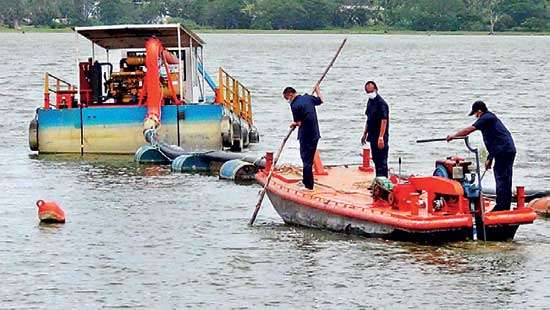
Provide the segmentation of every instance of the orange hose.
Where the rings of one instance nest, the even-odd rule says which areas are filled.
[[[145,64],[147,69],[144,80],[144,92],[143,96],[146,96],[147,114],[145,120],[144,127],[156,127],[160,125],[162,100],[162,92],[159,74],[160,69],[159,66],[159,58],[163,49],[162,42],[158,39],[153,37],[147,40],[145,45],[146,51],[146,60]]]

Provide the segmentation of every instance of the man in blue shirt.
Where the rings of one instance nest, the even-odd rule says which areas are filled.
[[[368,81],[365,85],[365,90],[369,98],[365,114],[367,115],[367,119],[364,132],[360,142],[365,145],[367,141],[370,142],[370,148],[376,172],[376,177],[388,177],[388,167],[387,163],[389,148],[388,144],[389,138],[389,106],[385,101],[378,93],[378,89],[376,83],[373,81]]]
[[[489,154],[485,163],[485,168],[490,170],[495,160],[494,170],[494,174],[496,186],[496,205],[493,211],[505,210],[509,210],[512,198],[512,185],[513,165],[516,154],[516,148],[512,137],[510,133],[496,115],[489,111],[483,101],[477,101],[472,104],[472,109],[469,115],[475,115],[478,119],[473,125],[463,129],[454,134],[447,137],[447,142],[457,137],[467,136],[476,130],[480,130],[482,134],[485,145]]]
[[[316,109],[315,107],[323,103],[323,98],[318,84],[313,91],[317,96],[307,95],[298,95],[295,89],[291,87],[287,87],[283,92],[283,97],[289,102],[293,116],[293,122],[289,127],[299,127],[298,134],[298,139],[300,143],[300,153],[303,164],[303,183],[306,188],[312,190],[314,186],[314,179],[312,169],[313,163],[318,141],[320,137],[319,127],[317,117]]]

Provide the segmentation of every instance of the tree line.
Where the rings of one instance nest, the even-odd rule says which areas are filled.
[[[0,0],[0,25],[16,28],[26,25],[57,27],[138,23],[155,23],[178,22],[192,28],[245,29],[285,29],[306,30],[344,28],[365,28],[373,30],[460,31],[550,31],[550,0],[148,0]]]

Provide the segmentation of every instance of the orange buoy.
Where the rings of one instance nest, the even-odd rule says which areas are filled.
[[[42,200],[37,200],[36,204],[38,208],[38,217],[41,222],[50,223],[65,223],[65,215],[64,211],[60,208],[56,202],[46,202]]]
[[[543,198],[539,198],[532,201],[528,204],[528,207],[532,208],[537,213],[544,216],[550,216],[550,197],[541,197]]]

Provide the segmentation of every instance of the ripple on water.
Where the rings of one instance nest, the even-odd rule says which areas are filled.
[[[59,46],[72,46],[74,38],[71,34],[0,34],[3,41],[18,42],[0,50],[0,70],[10,77],[0,81],[3,138],[0,165],[3,177],[0,210],[5,217],[0,225],[0,303],[7,308],[63,308],[76,304],[92,308],[268,308],[435,308],[544,308],[550,301],[547,286],[550,275],[550,221],[538,219],[535,224],[521,227],[513,243],[482,243],[462,242],[436,246],[363,238],[284,225],[267,200],[254,227],[246,225],[257,197],[258,186],[236,186],[209,176],[172,174],[169,167],[137,166],[131,156],[28,156],[27,126],[41,100],[42,68],[71,80],[73,75],[72,49],[60,53]],[[348,44],[322,86],[327,101],[318,109],[322,137],[319,147],[326,162],[360,162],[360,137],[364,124],[365,97],[362,86],[367,79],[375,79],[391,108],[390,167],[397,170],[397,159],[402,156],[404,173],[431,173],[435,160],[451,154],[468,155],[460,143],[417,145],[415,139],[443,136],[474,121],[466,115],[473,100],[482,98],[503,120],[513,133],[518,149],[514,176],[528,187],[550,188],[550,135],[541,134],[550,130],[546,81],[550,80],[547,60],[550,50],[547,37],[421,36],[383,36],[349,35]],[[280,90],[289,85],[307,93],[343,37],[338,35],[237,35],[207,34],[206,65],[213,72],[220,64],[253,90],[255,122],[262,134],[262,144],[254,148],[261,153],[279,143],[292,117]],[[68,221],[65,225],[39,226],[34,203],[39,198],[57,200],[67,213]],[[296,164],[300,162],[297,142],[292,138],[281,160]],[[78,50],[86,51],[90,47],[82,40]],[[472,142],[482,146],[481,136],[475,135]],[[521,85],[520,98],[514,85]]]

